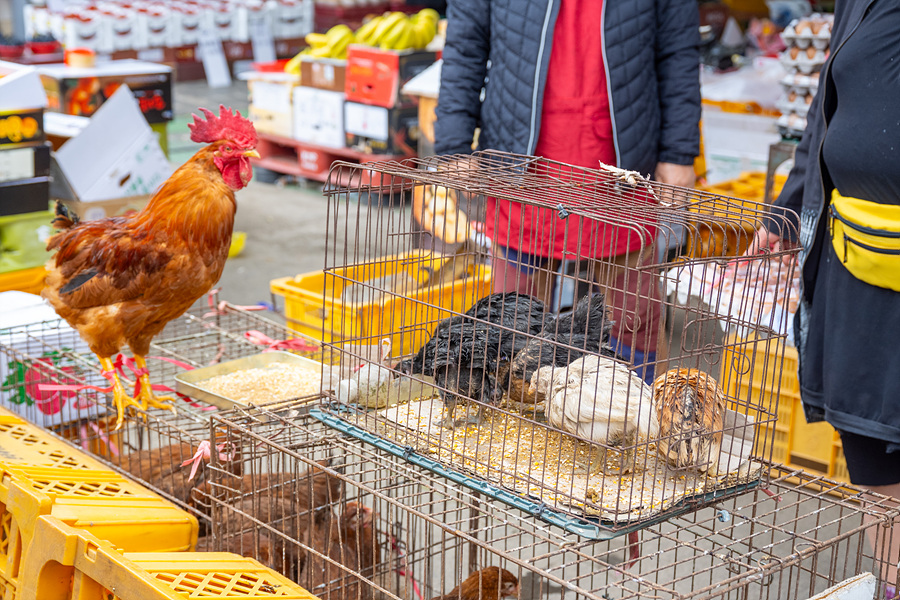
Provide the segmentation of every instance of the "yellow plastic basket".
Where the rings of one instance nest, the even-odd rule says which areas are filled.
[[[46,269],[42,266],[32,268],[0,273],[0,292],[9,291],[20,291],[35,294],[39,294],[43,288],[46,275]]]
[[[40,600],[51,598],[78,600],[182,600],[190,598],[226,599],[231,598],[255,599],[316,600],[314,596],[289,580],[251,559],[228,553],[124,553],[113,545],[50,517],[40,517],[36,526],[43,543],[29,550],[15,576],[5,578],[7,587],[18,588],[17,600]]]
[[[391,337],[393,356],[414,353],[427,341],[430,332],[438,321],[451,315],[449,311],[464,312],[478,300],[491,292],[491,268],[484,265],[469,265],[466,277],[441,285],[427,286],[428,278],[447,257],[433,258],[427,250],[380,258],[372,262],[271,280],[271,291],[285,298],[285,314],[289,328],[326,342],[352,341],[363,345],[376,344],[382,337]],[[347,286],[403,274],[422,285],[406,296],[385,294],[383,299],[365,303],[345,303],[340,299]]]
[[[825,475],[839,481],[850,482],[838,433],[827,422],[807,423],[802,405],[798,375],[798,354],[796,348],[789,346],[783,348],[784,355],[783,366],[779,359],[782,351],[783,342],[776,340],[742,340],[731,337],[723,357],[720,381],[728,396],[742,402],[731,401],[729,408],[747,413],[747,400],[751,407],[750,414],[758,420],[771,419],[772,413],[778,417],[775,423],[758,428],[754,450],[757,455],[767,457],[770,446],[772,460],[790,466]]]
[[[105,469],[104,465],[98,461],[47,434],[46,432],[4,409],[0,408],[0,464],[4,467],[21,466],[49,467],[83,469]]]

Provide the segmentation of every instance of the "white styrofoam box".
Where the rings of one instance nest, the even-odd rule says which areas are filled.
[[[224,2],[217,3],[208,11],[210,16],[210,25],[216,33],[219,38],[224,41],[230,41],[234,39],[235,35],[235,27],[236,19],[232,5]]]
[[[136,49],[174,46],[175,30],[172,12],[167,6],[153,5],[142,8],[138,11],[139,27],[138,25],[139,38],[136,42]]]
[[[130,50],[135,48],[136,24],[136,16],[134,11],[121,9],[107,16],[110,22],[112,41],[112,46],[114,51]]]
[[[273,7],[261,0],[249,0],[246,2],[242,2],[234,12],[233,33],[233,40],[244,43],[250,42],[251,21],[262,21],[260,27],[272,31],[273,23]]]
[[[20,375],[32,367],[26,359],[50,359],[47,355],[55,350],[65,349],[88,357],[92,356],[89,348],[76,331],[58,317],[55,312],[40,296],[14,291],[0,293],[0,405],[42,426],[50,426],[72,421],[85,416],[95,416],[97,409],[93,407],[77,408],[82,404],[76,401],[75,392],[62,392],[58,398],[52,398],[53,392],[41,393],[47,401],[63,403],[60,412],[41,410],[30,393],[26,401],[22,402],[23,386],[13,384],[22,382]],[[57,368],[74,371],[75,376],[81,376],[71,359],[64,358],[57,361]],[[107,385],[94,379],[91,384]]]
[[[737,178],[743,172],[763,172],[767,170],[770,146],[781,139],[776,126],[777,118],[752,114],[731,113],[704,106],[702,114],[703,139],[708,182],[712,184]]]
[[[343,93],[300,86],[294,88],[293,99],[294,118],[293,123],[293,137],[301,141],[333,148],[343,148],[346,144],[344,126],[344,106],[345,98]]]
[[[112,44],[103,39],[108,33],[104,31],[103,20],[100,14],[95,11],[77,10],[67,12],[64,18],[64,45],[68,48],[87,48],[99,52],[109,52],[108,46]]]
[[[170,39],[170,44],[174,46],[181,46],[197,44],[199,40],[202,22],[202,18],[199,9],[193,6],[180,4],[173,7],[172,16],[172,22],[174,25]]]
[[[272,7],[273,16],[272,31],[274,39],[293,39],[300,38],[311,32],[313,23],[312,0],[269,0],[268,4]]]
[[[380,141],[387,141],[389,136],[389,109],[383,107],[373,106],[352,102],[346,102],[344,106],[344,126],[346,133],[374,139]]]

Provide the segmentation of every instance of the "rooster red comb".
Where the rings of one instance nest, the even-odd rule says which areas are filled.
[[[202,108],[198,109],[207,117],[205,121],[196,115],[192,115],[195,122],[187,124],[191,131],[191,140],[200,143],[210,143],[221,140],[229,140],[243,148],[255,148],[258,140],[256,132],[252,123],[241,115],[239,111],[232,113],[231,109],[220,105],[220,112],[218,117],[208,109]]]

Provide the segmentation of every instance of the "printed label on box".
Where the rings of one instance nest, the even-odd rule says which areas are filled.
[[[0,181],[8,181],[31,178],[35,176],[34,163],[34,148],[22,148],[20,149],[12,149],[0,151]]]
[[[347,133],[371,138],[382,141],[387,141],[389,134],[389,112],[386,108],[347,102],[345,106],[345,129]]]

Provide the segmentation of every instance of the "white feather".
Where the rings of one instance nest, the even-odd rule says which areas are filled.
[[[659,436],[659,423],[653,407],[651,387],[632,371],[610,358],[592,355],[578,359],[565,368],[555,368],[545,400],[545,411],[549,424],[567,432],[604,444],[615,444],[629,437],[655,438]]]

